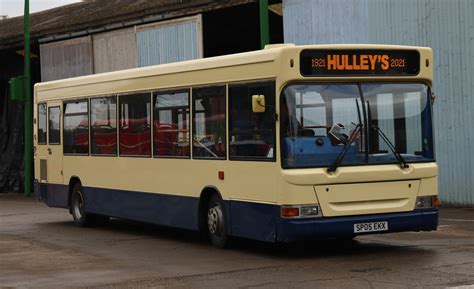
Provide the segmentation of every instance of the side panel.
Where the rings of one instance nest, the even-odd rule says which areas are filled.
[[[43,200],[47,205],[51,207],[68,208],[68,201],[69,189],[68,185],[58,184],[47,184],[41,183],[40,186],[41,193],[46,192],[46,200]]]
[[[38,199],[46,204],[51,207],[68,208],[69,189],[68,185],[58,184],[49,184],[44,182],[40,182],[37,180],[35,180],[34,183],[35,194]]]
[[[194,230],[197,230],[197,217],[199,198],[163,194],[157,193],[147,193],[123,190],[115,190],[102,188],[84,187],[85,202],[85,210],[88,212],[152,223],[169,226]]]
[[[279,206],[275,205],[250,202],[232,201],[230,202],[231,212],[232,228],[231,226],[232,235],[235,236],[269,242],[275,242],[277,235],[276,229],[279,218]]]

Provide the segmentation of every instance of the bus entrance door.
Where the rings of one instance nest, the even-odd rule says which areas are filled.
[[[61,115],[62,109],[62,102],[49,102],[47,105],[47,140],[46,145],[42,145],[38,146],[38,157],[40,161],[40,183],[41,197],[42,199],[46,198],[48,205],[57,206],[64,206],[64,197],[62,192],[63,182],[63,160],[62,131],[62,119]]]
[[[55,184],[63,184],[63,148],[61,140],[62,140],[62,119],[61,115],[62,109],[62,102],[49,102],[48,105],[48,146],[47,165],[48,183]]]

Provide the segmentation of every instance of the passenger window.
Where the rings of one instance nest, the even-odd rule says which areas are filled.
[[[37,132],[38,140],[38,144],[46,144],[47,140],[47,117],[46,104],[39,104],[38,107],[38,123]]]
[[[137,94],[123,95],[119,96],[119,105],[120,109],[119,113],[120,117],[120,127],[119,132],[120,146],[119,151],[120,155],[129,156],[151,156],[151,127],[150,104],[150,93]]]
[[[229,85],[230,118],[229,123],[230,141],[230,158],[235,160],[240,159],[271,160],[275,160],[275,84],[272,80],[268,82],[263,82],[247,84]],[[254,113],[252,110],[252,95],[265,95],[266,108],[264,113]]]
[[[64,129],[63,134],[64,154],[72,154],[87,155],[89,152],[89,130],[88,107],[88,102],[84,100],[80,101],[64,103]]]
[[[49,107],[48,109],[49,121],[48,125],[49,135],[48,140],[49,138],[49,144],[60,144],[60,107],[58,106],[56,107]]]
[[[117,117],[116,100],[116,96],[111,97],[91,98],[91,154],[98,155],[117,155],[117,126],[116,121]]]
[[[226,105],[225,101],[226,95],[226,90],[224,85],[217,87],[210,87],[193,89],[193,158],[211,158],[226,159]]]
[[[183,90],[179,91],[162,93],[154,93],[154,117],[153,121],[154,133],[154,156],[162,157],[189,157],[190,154],[189,149],[189,90]]]

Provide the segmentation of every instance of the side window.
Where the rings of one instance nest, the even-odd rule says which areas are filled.
[[[56,107],[49,107],[48,110],[49,121],[48,122],[49,138],[48,136],[49,144],[60,144],[60,107],[58,106]]]
[[[46,104],[39,104],[38,107],[38,123],[37,130],[38,144],[46,144],[47,140],[47,121]]]
[[[91,98],[91,150],[91,154],[98,155],[117,155],[117,125],[116,121],[117,117],[117,111],[116,96],[111,97]]]
[[[240,159],[275,160],[275,83],[272,81],[266,82],[253,83],[234,85],[229,85],[230,118],[229,122],[230,146],[230,158],[235,160]],[[267,107],[264,113],[253,113],[252,108],[252,95],[256,94],[265,95],[265,103]]]
[[[137,94],[123,95],[119,96],[119,114],[120,118],[119,131],[119,136],[120,144],[119,151],[120,155],[129,156],[151,156],[151,127],[150,104],[150,93],[141,93]]]
[[[193,158],[213,158],[226,159],[226,90],[224,86],[215,87],[197,88],[193,90]]]
[[[155,93],[153,98],[154,104],[154,117],[153,121],[154,135],[153,146],[154,156],[161,157],[189,157],[190,153],[189,144],[189,90],[180,90],[182,91],[166,92],[165,93],[159,92]]]
[[[84,155],[89,153],[89,128],[88,107],[88,103],[85,99],[80,101],[70,102],[64,103],[64,119],[63,123],[64,127],[63,134],[64,154],[75,154]]]

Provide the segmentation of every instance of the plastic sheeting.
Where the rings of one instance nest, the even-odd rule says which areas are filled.
[[[8,93],[8,81],[0,81],[0,193],[17,192],[23,192],[23,139],[24,125],[23,102],[11,100]]]

